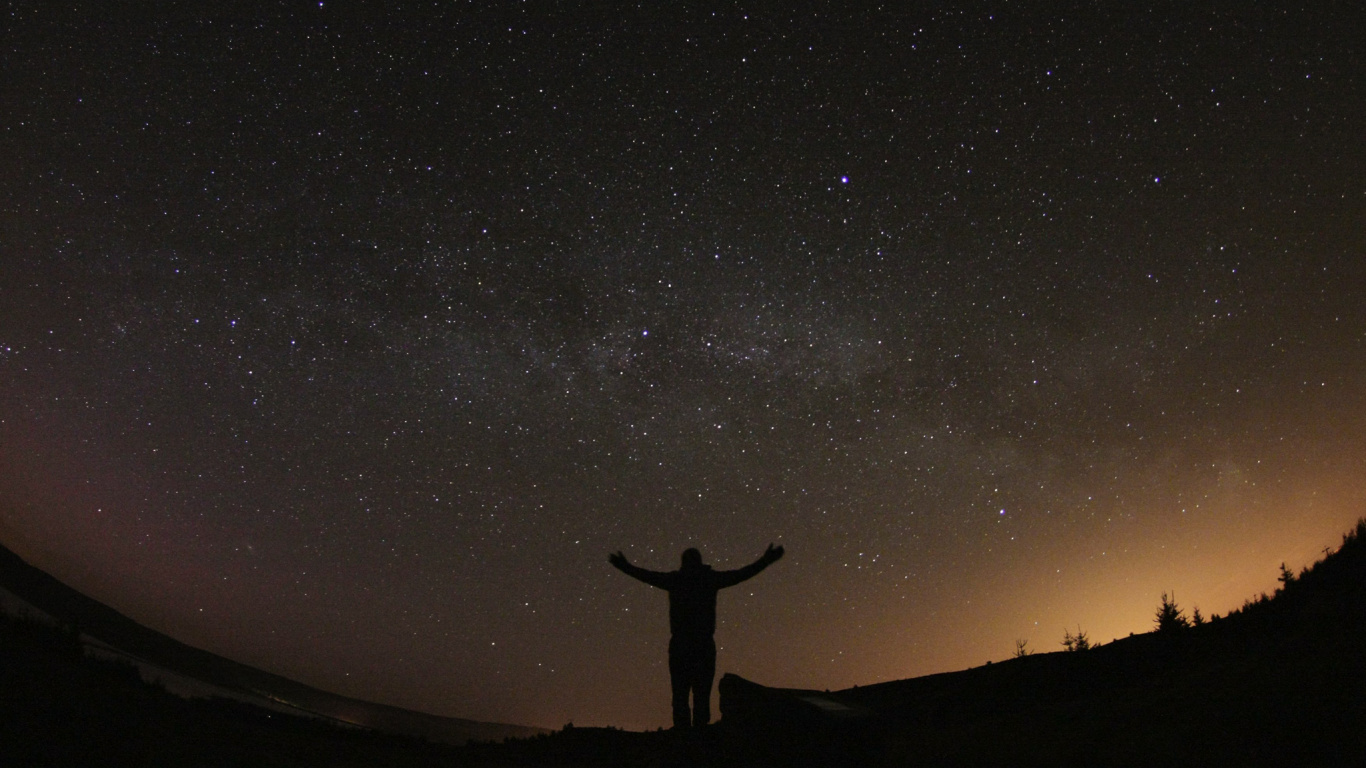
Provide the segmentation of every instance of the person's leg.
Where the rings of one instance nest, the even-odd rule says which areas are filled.
[[[671,683],[673,724],[676,729],[686,729],[690,727],[691,722],[688,700],[690,689],[690,680],[688,660],[685,652],[675,642],[671,641],[669,651],[669,668]]]
[[[693,697],[693,715],[692,724],[694,728],[699,728],[710,723],[710,697],[715,673],[716,651],[714,641],[709,640],[704,647],[699,650],[692,672],[690,684]]]

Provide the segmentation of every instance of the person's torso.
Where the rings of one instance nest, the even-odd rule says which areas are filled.
[[[715,633],[717,590],[715,572],[708,568],[692,571],[677,571],[674,585],[669,589],[671,634],[676,637],[695,638],[711,638]]]

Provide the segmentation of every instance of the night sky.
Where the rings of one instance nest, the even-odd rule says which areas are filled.
[[[542,725],[668,725],[667,598],[607,564],[618,548],[640,566],[669,571],[689,545],[719,568],[741,567],[776,542],[788,557],[720,599],[718,668],[770,685],[832,689],[974,666],[1010,657],[1017,639],[1046,652],[1079,627],[1096,642],[1150,629],[1162,591],[1209,616],[1273,588],[1280,563],[1302,568],[1366,512],[1366,16],[1358,4],[1174,3],[1150,12],[1124,4],[910,3],[854,12],[839,4],[430,3],[407,13],[328,0],[229,13],[212,4],[4,4],[0,53],[0,542],[77,588],[180,640],[334,692],[457,717]]]

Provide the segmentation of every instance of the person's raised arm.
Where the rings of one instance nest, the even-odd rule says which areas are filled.
[[[664,589],[668,589],[667,582],[667,574],[638,567],[630,563],[622,551],[609,555],[609,562],[624,573],[647,584]]]
[[[783,547],[770,544],[765,552],[753,563],[740,569],[719,572],[720,587],[722,588],[736,585],[758,574],[771,564],[782,558],[785,551]]]

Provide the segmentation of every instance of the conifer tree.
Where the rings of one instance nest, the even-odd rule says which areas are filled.
[[[1091,646],[1089,639],[1086,634],[1079,626],[1078,631],[1074,636],[1069,630],[1066,630],[1062,644],[1065,650],[1071,652],[1083,651],[1088,650]]]
[[[1175,602],[1174,593],[1170,595],[1164,591],[1161,604],[1156,614],[1156,629],[1160,632],[1166,632],[1189,628],[1191,624],[1190,620]]]

